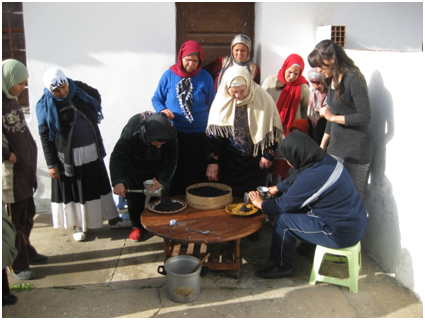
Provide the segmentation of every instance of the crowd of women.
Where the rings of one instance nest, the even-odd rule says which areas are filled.
[[[133,116],[124,127],[111,155],[110,180],[103,160],[106,154],[99,126],[103,118],[100,92],[88,84],[68,78],[59,68],[46,70],[43,80],[45,88],[36,107],[40,138],[51,181],[51,207],[54,226],[74,230],[73,236],[76,241],[84,241],[86,230],[101,228],[106,220],[113,227],[131,227],[130,240],[141,241],[144,230],[140,223],[140,215],[144,208],[145,194],[128,194],[127,189],[142,189],[144,180],[153,179],[152,192],[161,187],[163,194],[171,196],[183,194],[188,186],[200,182],[217,181],[230,186],[236,198],[249,192],[252,203],[274,219],[270,260],[273,266],[257,274],[265,279],[292,275],[292,260],[297,240],[310,245],[319,244],[335,248],[351,246],[361,240],[366,228],[366,214],[363,201],[369,165],[371,161],[371,134],[369,130],[371,111],[364,76],[342,48],[330,40],[321,41],[308,56],[308,80],[303,75],[306,63],[298,53],[289,55],[277,73],[266,78],[260,87],[260,69],[252,60],[250,38],[240,34],[232,40],[229,56],[220,57],[203,67],[204,55],[201,45],[194,41],[187,41],[180,48],[176,63],[163,73],[152,99],[153,112],[141,112]],[[36,172],[37,149],[17,100],[27,81],[28,72],[23,63],[10,59],[2,62],[3,98],[3,201],[16,230],[17,257],[9,268],[21,280],[35,277],[30,264],[45,263],[48,258],[38,253],[29,241],[35,210],[33,195],[37,187]],[[127,198],[130,220],[120,219],[112,193]],[[270,186],[270,196],[266,201],[254,190],[261,185]]]

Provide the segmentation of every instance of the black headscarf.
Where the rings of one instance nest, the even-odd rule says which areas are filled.
[[[176,131],[175,127],[173,125],[170,120],[166,116],[166,115],[160,112],[161,113],[156,113],[147,118],[143,123],[142,121],[142,126],[141,130],[144,137],[144,142],[148,143],[152,143],[154,141],[165,142],[171,140]]]
[[[293,167],[289,170],[290,184],[292,184],[295,177],[298,173],[310,167],[316,163],[320,161],[326,156],[326,152],[321,148],[317,144],[312,138],[306,134],[301,132],[292,132],[279,144],[278,149],[283,156]]]

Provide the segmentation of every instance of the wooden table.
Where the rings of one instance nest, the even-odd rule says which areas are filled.
[[[234,271],[239,275],[241,263],[240,252],[240,245],[241,239],[259,230],[263,224],[265,216],[260,210],[255,215],[247,216],[237,216],[226,212],[224,208],[220,209],[202,210],[188,206],[185,210],[172,214],[158,214],[145,209],[141,217],[141,222],[143,227],[164,239],[164,245],[165,261],[169,258],[180,254],[184,254],[196,256],[201,259],[210,251],[210,256],[203,265],[212,270],[230,270]],[[185,228],[200,230],[212,230],[207,236],[200,233],[186,231]],[[170,235],[169,220],[175,219],[176,223]],[[185,196],[171,197],[171,199],[181,200],[185,200]],[[239,203],[244,202],[239,198],[234,198],[233,203]]]

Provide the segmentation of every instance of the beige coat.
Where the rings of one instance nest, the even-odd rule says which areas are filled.
[[[277,75],[273,75],[266,78],[261,87],[270,94],[276,105],[277,103],[284,85],[279,79],[278,81]],[[310,93],[310,90],[307,84],[301,84],[301,99],[296,115],[295,120],[300,119],[307,119],[308,102]]]

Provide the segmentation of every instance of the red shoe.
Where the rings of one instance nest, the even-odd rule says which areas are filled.
[[[137,242],[138,242],[142,240],[142,231],[143,230],[139,229],[136,228],[132,230],[129,236],[130,240]]]

